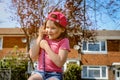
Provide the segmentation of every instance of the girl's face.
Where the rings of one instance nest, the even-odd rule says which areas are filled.
[[[48,20],[46,24],[46,28],[44,29],[48,32],[47,33],[48,38],[54,40],[58,38],[61,34],[62,33],[66,30],[65,29],[55,25],[53,21],[49,20]]]

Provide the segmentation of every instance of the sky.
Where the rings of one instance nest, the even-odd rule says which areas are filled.
[[[101,29],[112,30],[120,30],[120,5],[119,7],[120,3],[120,0],[86,0],[86,6],[87,4],[86,8],[87,8],[86,10],[89,15],[89,18],[92,19],[93,24],[94,23],[96,19],[96,23],[92,26],[96,26],[97,28],[103,30]],[[95,1],[97,2],[94,2]],[[92,4],[89,4],[90,3]]]
[[[20,24],[16,20],[13,20],[10,18],[13,15],[14,15],[9,12],[8,10],[5,9],[9,9],[7,7],[9,5],[10,2],[10,0],[0,0],[0,28],[15,28],[15,27],[20,27]],[[117,24],[116,23],[119,23],[120,24],[120,21],[119,20],[116,21],[116,23],[109,16],[103,13],[107,13],[105,11],[102,11],[102,16],[101,15],[98,15],[96,16],[96,21],[98,22],[96,23],[98,29],[103,30],[103,29],[106,29],[106,30],[120,30],[120,25]],[[94,22],[95,17],[93,17],[95,14],[92,13],[90,14]],[[120,16],[120,15],[116,14],[116,16]],[[96,12],[96,14],[99,14]],[[91,10],[88,10],[91,11]],[[105,1],[107,1],[105,0]],[[89,0],[88,0],[89,1]],[[101,9],[102,10],[102,9]]]
[[[0,0],[0,28],[9,28],[20,27],[19,23],[17,21],[13,21],[10,17],[14,14],[11,14],[8,10],[7,6],[9,5],[10,0]]]

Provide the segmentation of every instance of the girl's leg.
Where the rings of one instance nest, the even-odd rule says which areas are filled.
[[[39,74],[33,74],[27,79],[30,80],[43,80],[41,75]]]
[[[60,80],[60,79],[53,77],[50,78],[46,80]]]

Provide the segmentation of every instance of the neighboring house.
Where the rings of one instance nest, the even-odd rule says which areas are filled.
[[[108,30],[104,30],[100,31],[97,31],[98,35],[96,36],[97,40],[96,42],[93,42],[95,43],[88,41],[90,42],[84,42],[83,40],[81,59],[82,73],[81,71],[82,76],[81,74],[82,79],[89,80],[120,80],[120,30],[114,30],[106,31]]]
[[[19,50],[25,52],[26,54],[26,48],[25,35],[21,28],[0,28],[0,59],[6,56],[11,53],[14,49],[15,46],[17,46]],[[64,66],[64,70],[66,70],[67,66],[67,63],[72,63],[70,62],[74,63],[72,62],[79,64],[77,65],[81,64],[78,62],[80,62],[77,50],[71,49],[71,51],[68,55],[69,58],[68,59]],[[32,68],[31,70],[31,66],[28,66],[28,71],[30,71],[31,73]],[[31,62],[28,62],[28,65],[31,65],[29,63]],[[35,65],[33,66],[36,66],[36,62],[34,63]],[[33,43],[32,41],[30,45],[32,46],[32,42]]]
[[[68,58],[64,66],[64,72],[67,68],[67,64],[70,63],[75,63],[82,66],[81,78],[87,80],[91,79],[92,80],[120,80],[120,30],[116,31],[112,30],[109,31],[105,30],[100,30],[102,31],[97,31],[98,35],[96,36],[97,40],[97,41],[93,43],[94,42],[85,42],[83,41],[82,49],[82,53],[78,53],[78,51],[74,49],[71,49],[71,52],[68,53]],[[18,46],[18,49],[21,51],[26,52],[26,45],[24,32],[19,28],[0,28],[0,59],[7,55],[13,50],[14,46]]]
[[[23,33],[22,29],[18,28],[0,28],[0,59],[11,53],[14,49],[16,47],[18,47],[18,50],[24,52],[26,51],[26,45],[24,31]]]

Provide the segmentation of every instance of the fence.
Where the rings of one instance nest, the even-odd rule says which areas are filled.
[[[0,80],[11,80],[11,69],[0,69]]]

